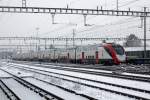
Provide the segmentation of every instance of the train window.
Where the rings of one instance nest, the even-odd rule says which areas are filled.
[[[113,45],[113,47],[115,50],[117,54],[122,55],[124,54],[124,50],[123,47],[122,47],[119,45]]]
[[[86,55],[86,60],[88,58]]]
[[[94,56],[91,57],[94,59]]]

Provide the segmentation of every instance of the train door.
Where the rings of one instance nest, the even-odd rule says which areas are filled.
[[[95,52],[96,64],[100,63],[99,62],[99,56],[97,55],[99,55],[98,52],[98,51]]]
[[[84,52],[82,52],[82,56],[81,63],[84,63]]]
[[[67,63],[71,62],[70,61],[70,56],[68,52],[67,54]]]

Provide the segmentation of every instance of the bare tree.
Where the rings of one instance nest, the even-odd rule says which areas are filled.
[[[142,45],[142,41],[134,34],[129,34],[131,35],[127,36],[127,39],[125,43],[124,44],[125,47],[141,47]]]

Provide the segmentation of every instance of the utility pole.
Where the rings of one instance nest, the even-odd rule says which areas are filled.
[[[146,14],[147,16],[146,11],[146,7],[144,7],[144,58],[146,58]]]
[[[75,45],[75,29],[73,29],[73,43],[74,55],[75,59],[74,63],[76,63],[76,49],[77,49]]]
[[[73,29],[73,49],[75,46],[75,29]]]
[[[119,0],[117,0],[116,5],[116,7],[117,11],[119,6],[117,5],[119,4],[118,1]]]
[[[68,40],[66,36],[66,51],[68,47]]]
[[[38,39],[38,34],[39,28],[37,26],[36,31],[37,31],[36,36],[36,51],[37,53],[39,49],[38,42],[39,42]]]
[[[86,20],[87,16],[86,14],[82,15],[84,16],[84,26],[87,26]]]
[[[54,17],[55,17],[55,13],[53,13],[51,14],[52,18],[52,24],[55,24]]]
[[[45,38],[45,51],[47,48],[47,40]]]

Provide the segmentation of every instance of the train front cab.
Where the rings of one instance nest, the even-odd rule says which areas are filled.
[[[126,57],[124,48],[120,45],[116,44],[105,44],[104,47],[105,49],[109,54],[112,58],[113,63],[117,65],[125,62],[126,61]]]

